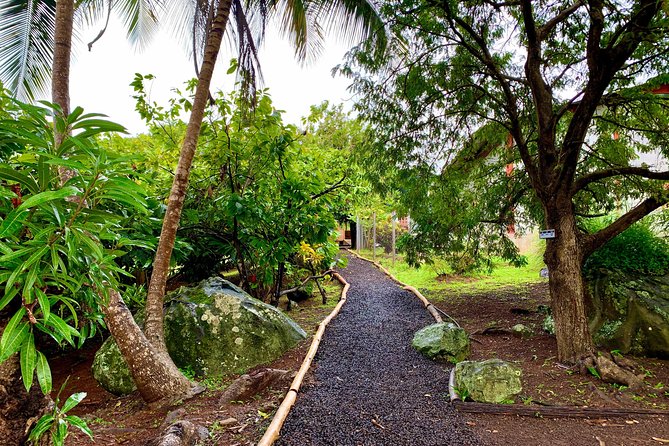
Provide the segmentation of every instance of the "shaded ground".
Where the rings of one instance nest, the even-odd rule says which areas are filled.
[[[523,391],[516,400],[516,404],[542,404],[619,408],[634,408],[669,409],[669,361],[650,358],[633,358],[647,375],[645,387],[637,392],[604,383],[592,376],[581,374],[556,362],[556,339],[542,331],[544,315],[536,309],[541,305],[549,305],[549,299],[547,283],[471,294],[441,291],[426,295],[434,304],[453,317],[470,333],[480,333],[472,335],[472,359],[485,359],[497,357],[514,362],[523,369]],[[467,414],[468,422],[479,435],[491,444],[502,445],[530,444],[539,446],[572,445],[660,445],[669,442],[669,417],[631,416],[626,418],[558,419]],[[507,329],[520,322],[533,329],[534,335],[528,339],[521,339],[504,333],[483,334],[479,332],[492,327]]]
[[[410,347],[414,331],[435,322],[414,295],[402,289],[369,263],[352,257],[342,275],[351,284],[347,302],[340,313],[328,327],[315,359],[314,383],[304,387],[284,426],[278,445],[339,445],[476,445],[482,443],[447,402],[448,366],[429,361]]]

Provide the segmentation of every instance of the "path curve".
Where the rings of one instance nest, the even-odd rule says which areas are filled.
[[[340,273],[350,284],[347,301],[339,314],[328,326],[315,359],[314,383],[304,386],[283,427],[277,446],[335,446],[378,446],[479,445],[483,444],[448,403],[448,366],[427,360],[410,346],[414,331],[435,322],[414,295],[402,289],[369,262],[350,256],[348,266]]]

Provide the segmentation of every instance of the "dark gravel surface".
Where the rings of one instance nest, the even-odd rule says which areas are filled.
[[[432,362],[413,350],[411,343],[414,331],[435,322],[415,296],[399,287],[370,263],[351,256],[348,266],[341,273],[351,285],[346,303],[339,314],[328,326],[315,359],[314,383],[303,387],[282,431],[281,438],[276,445],[329,445],[345,446],[370,445],[479,445],[483,444],[448,403],[448,365]]]

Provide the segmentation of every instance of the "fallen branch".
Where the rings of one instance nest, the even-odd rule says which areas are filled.
[[[626,409],[622,408],[600,408],[569,406],[541,406],[493,404],[470,402],[453,401],[453,406],[461,412],[470,413],[477,413],[539,417],[564,418],[616,417],[621,417],[649,415],[658,415],[669,416],[669,410],[630,408]]]
[[[311,280],[316,280],[321,279],[329,275],[334,275],[334,270],[329,270],[320,275],[313,275],[308,277],[299,285],[290,289],[284,290],[279,293],[279,297],[286,295],[290,293],[295,292],[301,289]]]

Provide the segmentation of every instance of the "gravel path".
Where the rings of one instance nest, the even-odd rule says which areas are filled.
[[[422,445],[482,445],[481,441],[468,429],[464,422],[447,402],[448,366],[425,359],[410,346],[414,331],[435,322],[413,294],[403,290],[370,263],[351,256],[348,266],[341,273],[351,285],[346,303],[339,314],[328,326],[315,359],[314,384],[303,387],[281,433],[281,439],[275,444],[284,446],[331,445],[341,446]]]

